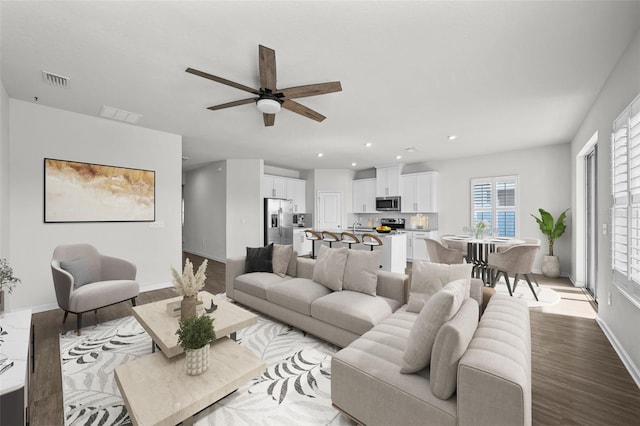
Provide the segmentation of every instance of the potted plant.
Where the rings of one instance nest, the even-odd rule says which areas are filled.
[[[181,320],[196,315],[197,299],[198,292],[204,287],[206,276],[207,259],[204,260],[196,273],[194,275],[192,262],[187,258],[185,262],[184,270],[182,275],[172,267],[171,270],[173,277],[173,283],[176,290],[183,298],[181,305]]]
[[[559,238],[565,232],[566,228],[565,222],[566,214],[569,209],[564,210],[555,221],[550,213],[541,208],[539,210],[540,218],[532,214],[532,215],[538,224],[542,232],[548,239],[548,254],[543,257],[542,271],[543,275],[554,278],[560,276],[560,267],[558,257],[554,255],[553,249],[555,240]]]
[[[188,375],[197,375],[201,374],[207,370],[209,365],[209,353],[210,343],[216,339],[216,335],[213,326],[213,319],[206,315],[201,316],[194,316],[179,320],[179,328],[176,332],[178,339],[178,344],[185,350],[186,356],[186,369]]]
[[[9,265],[7,259],[0,259],[0,313],[4,312],[5,302],[5,289],[10,293],[12,293],[14,288],[17,283],[21,282],[21,280],[13,275],[13,269]]]

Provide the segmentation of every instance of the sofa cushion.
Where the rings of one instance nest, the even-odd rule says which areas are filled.
[[[457,373],[459,361],[466,350],[473,336],[478,324],[479,312],[479,306],[475,299],[468,298],[464,301],[457,314],[450,320],[443,324],[438,332],[432,348],[430,375],[431,389],[434,395],[445,400],[451,397],[455,391],[457,384]]]
[[[249,273],[252,272],[273,272],[272,262],[273,254],[273,243],[271,243],[264,247],[255,247],[257,248],[246,247],[246,256],[245,271]]]
[[[459,264],[451,265],[428,262],[414,262],[412,269],[409,300],[407,309],[411,312],[419,312],[426,301],[434,294],[450,282],[459,279],[466,278],[470,279],[473,266],[473,264]],[[467,297],[469,297],[469,290],[467,290]]]
[[[235,290],[241,291],[266,300],[266,288],[283,281],[291,279],[292,278],[287,276],[283,277],[280,277],[276,274],[264,272],[251,272],[253,273],[248,273],[237,276],[234,281],[234,286]]]
[[[73,277],[74,289],[76,289],[92,281],[91,275],[89,269],[89,264],[85,259],[79,258],[74,260],[66,261],[60,261],[60,267],[64,270],[70,273]]]
[[[360,292],[374,296],[376,295],[377,279],[377,273],[380,263],[380,251],[348,250],[348,254],[344,274],[343,289]]]
[[[404,364],[401,369],[401,373],[416,373],[429,365],[433,346],[436,336],[441,326],[456,314],[466,297],[468,279],[452,281],[428,299],[419,314],[411,330],[404,355]]]
[[[303,278],[292,278],[275,284],[266,288],[266,299],[271,302],[286,308],[300,313],[309,316],[311,315],[311,305],[313,301],[320,297],[325,296],[332,292],[328,288],[309,279]]]
[[[273,272],[283,278],[286,274],[293,249],[292,245],[287,245],[273,244],[272,262],[272,266]]]
[[[111,280],[107,281],[101,281],[89,283],[73,291],[69,301],[69,311],[74,312],[85,312],[137,297],[139,293],[139,285],[136,281],[128,280]]]
[[[358,292],[344,290],[346,291],[335,292],[319,298],[314,301],[311,305],[311,316],[314,318],[360,335],[371,329],[375,325],[393,313],[400,306],[400,302],[395,300],[379,296],[374,297]]]
[[[321,284],[332,290],[337,291],[342,290],[344,273],[348,252],[348,248],[330,248],[324,245],[321,245],[316,263],[314,267],[312,279],[316,282]]]

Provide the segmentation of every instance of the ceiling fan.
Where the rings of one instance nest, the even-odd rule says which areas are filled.
[[[341,85],[339,81],[306,85],[280,89],[276,89],[276,70],[275,51],[259,44],[259,65],[260,89],[256,89],[219,77],[191,68],[186,68],[186,72],[206,78],[253,94],[258,96],[208,107],[209,110],[217,110],[247,104],[254,102],[262,113],[265,126],[273,126],[275,122],[275,114],[280,111],[281,107],[319,122],[323,121],[327,117],[291,99],[313,96],[342,91]]]

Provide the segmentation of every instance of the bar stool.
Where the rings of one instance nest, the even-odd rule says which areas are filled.
[[[369,233],[364,233],[362,236],[362,243],[365,245],[370,246],[370,250],[373,251],[375,246],[382,246],[383,244],[380,238],[377,236],[373,234]]]
[[[307,229],[303,232],[305,233],[305,237],[307,240],[311,240],[312,248],[312,254],[311,258],[315,260],[315,241],[317,240],[321,240],[322,236],[317,232],[311,229]]]
[[[335,233],[328,231],[324,230],[325,231],[322,231],[322,240],[329,243],[329,247],[332,248],[332,243],[340,241],[340,239]]]
[[[341,240],[344,244],[348,244],[348,248],[351,249],[352,244],[358,244],[361,242],[360,241],[357,237],[357,236],[349,232],[345,231],[341,232]]]

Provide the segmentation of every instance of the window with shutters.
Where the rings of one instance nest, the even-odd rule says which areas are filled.
[[[612,267],[615,284],[621,289],[623,293],[638,305],[640,305],[640,96],[638,96],[613,123],[611,142],[612,180]]]
[[[472,207],[471,226],[475,229],[476,224],[484,219],[488,223],[488,235],[500,236],[515,237],[517,230],[517,193],[518,181],[517,176],[504,176],[502,177],[480,178],[471,180],[471,203]]]

